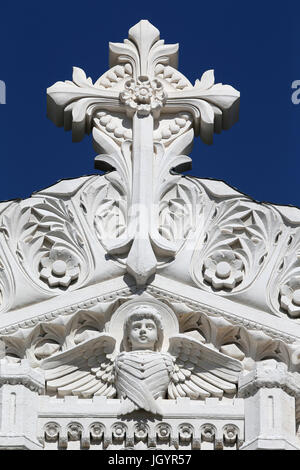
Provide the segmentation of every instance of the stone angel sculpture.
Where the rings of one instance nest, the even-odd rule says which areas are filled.
[[[156,399],[163,398],[175,399],[179,397],[188,397],[192,399],[203,399],[210,397],[232,396],[236,391],[236,384],[242,367],[240,362],[214,350],[185,334],[178,334],[169,338],[169,352],[161,351],[163,340],[163,326],[161,317],[156,309],[152,307],[140,305],[132,310],[125,320],[121,352],[114,352],[116,341],[110,334],[100,333],[98,337],[90,339],[67,351],[58,353],[43,361],[42,365],[46,375],[47,391],[58,396],[73,395],[86,398],[101,395],[111,398],[121,398],[120,414],[126,414],[138,409],[142,409],[154,414],[163,415]]]

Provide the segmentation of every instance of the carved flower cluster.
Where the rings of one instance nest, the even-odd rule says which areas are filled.
[[[238,283],[242,281],[243,277],[243,262],[237,257],[233,251],[229,250],[220,250],[215,253],[205,260],[203,268],[203,275],[205,280],[209,283],[216,289],[233,289]]]
[[[300,277],[292,277],[288,282],[288,283],[280,287],[280,304],[283,309],[288,312],[290,316],[295,318],[300,317]]]
[[[68,287],[70,283],[78,278],[80,272],[78,260],[68,251],[64,249],[56,249],[52,248],[48,257],[41,258],[41,264],[42,268],[40,272],[40,277],[46,281],[50,287]]]
[[[141,115],[147,116],[152,112],[159,112],[166,100],[166,95],[163,89],[163,87],[160,81],[156,79],[150,81],[147,76],[140,76],[136,81],[133,79],[128,80],[125,84],[125,90],[120,93],[120,100],[130,108],[132,112],[137,111]]]

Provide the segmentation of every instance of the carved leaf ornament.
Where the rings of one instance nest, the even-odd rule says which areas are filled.
[[[173,259],[189,233],[190,228],[187,220],[191,218],[192,190],[187,184],[179,185],[180,178],[170,172],[185,169],[191,160],[185,154],[190,151],[194,134],[199,135],[205,143],[212,143],[213,133],[230,128],[238,119],[239,93],[231,86],[214,83],[214,75],[212,70],[205,72],[194,86],[181,74],[176,71],[178,44],[167,45],[159,38],[159,31],[146,20],[142,20],[129,30],[129,39],[121,43],[110,43],[110,70],[93,83],[80,68],[74,68],[72,81],[58,82],[48,89],[48,115],[56,125],[72,130],[73,140],[78,141],[92,131],[94,146],[100,155],[96,157],[96,168],[112,171],[105,176],[112,187],[90,188],[82,198],[82,207],[87,214],[90,205],[94,216],[90,223],[108,254],[126,263],[128,273],[135,278],[137,285],[143,285],[155,272],[160,261]],[[167,192],[174,187],[181,196],[176,199],[166,199]],[[175,220],[178,210],[182,210],[185,217],[185,230],[181,229],[182,221]],[[96,196],[102,208],[92,201],[93,191],[102,193],[102,198]],[[171,210],[166,210],[168,204]]]

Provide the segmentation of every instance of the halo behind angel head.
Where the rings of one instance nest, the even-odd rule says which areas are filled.
[[[116,339],[116,350],[131,350],[127,342],[127,335],[126,333],[129,322],[134,321],[134,317],[143,315],[144,317],[153,319],[157,327],[158,337],[158,341],[156,345],[156,350],[167,350],[169,341],[168,342],[168,337],[178,334],[179,329],[177,317],[170,307],[155,299],[139,298],[140,299],[128,301],[117,309],[112,316],[107,331],[110,334]]]

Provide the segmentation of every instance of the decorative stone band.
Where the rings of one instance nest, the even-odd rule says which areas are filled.
[[[255,394],[260,388],[280,388],[290,395],[296,397],[300,397],[300,375],[297,373],[292,373],[288,372],[286,364],[280,363],[273,359],[269,359],[256,364],[254,370],[246,374],[240,376],[238,388],[238,396],[241,398],[246,398]]]
[[[210,307],[202,302],[192,301],[186,297],[174,294],[165,290],[157,288],[153,286],[148,286],[144,291],[156,297],[160,297],[171,302],[182,302],[193,310],[199,310],[208,316],[213,315],[219,315],[235,325],[242,326],[251,329],[263,331],[267,335],[275,339],[279,339],[289,344],[294,343],[299,340],[296,336],[285,334],[281,331],[266,326],[259,323],[248,320],[215,307]],[[31,329],[41,322],[45,321],[47,322],[52,321],[61,316],[72,315],[82,309],[88,309],[93,307],[99,303],[103,303],[130,296],[139,290],[134,286],[107,293],[104,295],[86,299],[87,300],[81,302],[72,304],[62,308],[53,310],[48,312],[28,319],[21,322],[13,323],[6,327],[0,328],[0,335],[10,335],[15,333],[20,329]]]
[[[43,375],[39,372],[31,368],[27,360],[23,360],[17,364],[7,363],[7,361],[1,358],[0,363],[0,387],[7,384],[10,385],[22,385],[30,390],[39,394],[43,393],[45,389],[45,383]]]
[[[259,361],[267,357],[275,357],[287,365],[290,370],[297,370],[299,366],[299,339],[270,327],[256,322],[250,321],[229,312],[207,306],[201,302],[160,289],[153,286],[148,286],[145,293],[170,305],[172,309],[176,311],[176,305],[184,304],[189,313],[185,318],[191,317],[192,322],[192,329],[198,328],[198,319],[205,330],[204,335],[206,341],[222,352],[242,361],[245,356],[251,358],[251,368],[255,361]],[[113,292],[109,292],[104,295],[90,298],[63,308],[51,311],[9,326],[0,331],[2,341],[11,349],[12,345],[18,358],[30,357],[26,353],[34,329],[38,330],[40,323],[50,323],[54,326],[63,322],[64,330],[59,326],[60,343],[65,341],[68,328],[77,313],[81,311],[94,311],[100,307],[102,311],[115,308],[119,302],[123,303],[130,299],[137,291],[131,288],[123,288]],[[243,357],[237,357],[235,351],[233,356],[230,351],[238,349],[234,345],[240,342],[245,354],[238,351]],[[191,327],[182,325],[183,332]],[[230,348],[231,343],[236,343]]]
[[[291,344],[299,340],[296,336],[285,334],[281,331],[277,330],[274,328],[268,327],[260,323],[249,320],[218,308],[212,307],[197,301],[191,301],[189,298],[171,293],[163,289],[157,288],[154,286],[147,287],[147,291],[156,297],[168,300],[171,302],[183,302],[187,306],[194,310],[199,310],[209,316],[215,316],[219,315],[231,323],[249,329],[263,331],[267,335],[275,339],[279,339],[289,344]]]
[[[58,449],[73,449],[80,448],[109,449],[116,446],[125,449],[159,449],[167,445],[169,449],[217,450],[228,449],[239,449],[243,442],[242,422],[237,421],[219,420],[217,424],[214,420],[208,420],[203,424],[195,426],[194,420],[187,420],[183,422],[177,419],[173,422],[169,420],[158,423],[140,421],[138,418],[133,418],[130,422],[116,421],[103,419],[99,421],[94,419],[89,424],[77,417],[72,420],[64,420],[57,417],[47,422],[42,420],[39,440],[47,451],[55,443]]]

